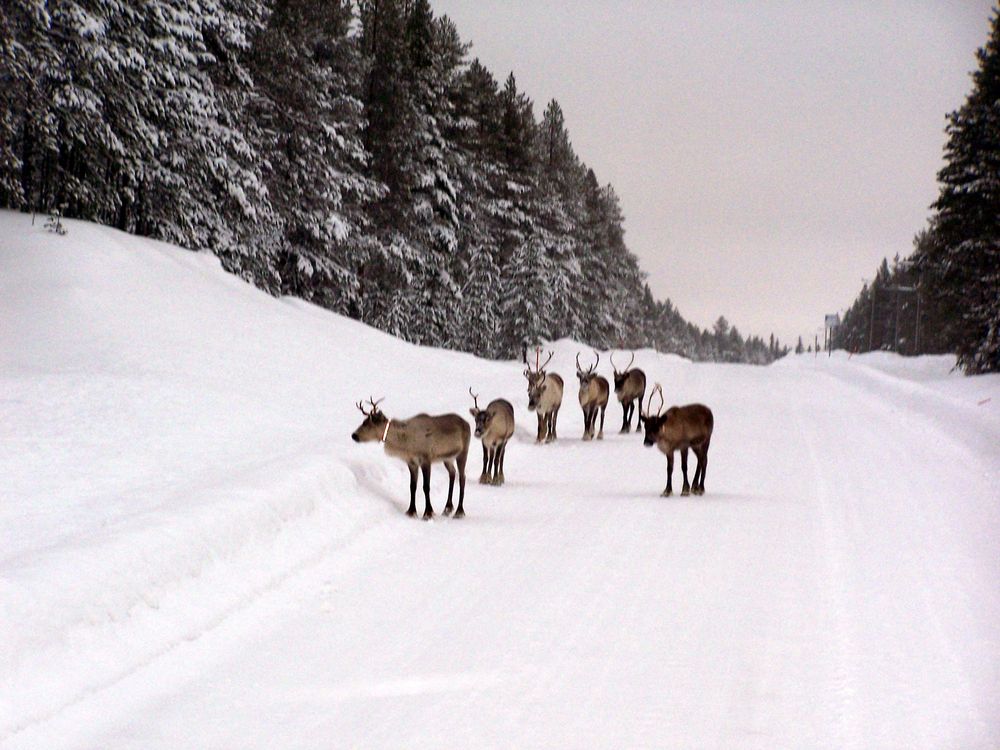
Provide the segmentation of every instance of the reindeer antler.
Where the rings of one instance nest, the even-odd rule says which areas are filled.
[[[477,394],[472,393],[471,386],[468,388],[470,394],[474,399],[474,408],[478,410],[479,409],[477,400],[478,398]]]
[[[662,386],[658,383],[656,383],[650,394],[644,416],[648,417],[650,414],[650,408],[653,396],[659,393],[661,404],[656,414],[657,418],[661,414],[665,404],[662,390]]]
[[[600,361],[600,357],[599,353],[595,348],[594,353],[596,357],[596,362],[589,370],[590,374],[594,372],[598,366]]]
[[[580,365],[579,360],[580,353],[578,352],[576,356],[576,368],[578,372],[582,372],[582,369]]]
[[[368,401],[370,405],[370,410],[366,411],[361,400],[356,404],[359,409],[365,416],[369,416],[377,411],[378,404],[383,401],[385,397],[376,400],[371,396]]]
[[[613,358],[613,351],[611,357],[611,362],[614,370],[616,374],[627,372],[631,366],[634,361],[635,353],[632,351],[631,356],[629,363],[620,371],[616,365]]]
[[[536,372],[543,371],[547,365],[552,359],[555,351],[549,351],[548,356],[546,360],[541,366],[536,368]]]

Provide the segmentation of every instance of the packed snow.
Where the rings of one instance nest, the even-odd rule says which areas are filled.
[[[537,446],[520,364],[413,346],[295,299],[273,299],[222,271],[215,258],[73,220],[59,237],[25,215],[2,212],[0,233],[0,748],[627,747],[992,748],[1000,740],[1000,376],[962,377],[949,356],[903,359],[890,354],[787,357],[771,367],[705,364],[640,350],[635,361],[674,403],[705,402],[716,414],[705,497],[662,497],[666,459],[634,434],[619,434],[621,409],[611,401],[601,441],[584,442],[572,362],[584,345],[559,340],[551,367],[568,381],[555,444]],[[471,449],[465,519],[407,519],[408,471],[374,444],[352,444],[359,399],[384,396],[388,416],[469,411],[471,385],[483,403],[500,395],[513,402],[518,426],[507,452],[505,487],[480,486],[481,448]],[[448,477],[439,464],[433,469],[432,502],[441,511]]]

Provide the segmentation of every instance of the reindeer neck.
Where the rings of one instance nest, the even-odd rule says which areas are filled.
[[[387,425],[382,442],[386,451],[393,452],[406,449],[409,442],[408,420],[402,420],[390,419]]]

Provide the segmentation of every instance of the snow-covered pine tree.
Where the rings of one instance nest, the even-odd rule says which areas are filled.
[[[269,155],[263,164],[264,178],[277,221],[278,267],[282,292],[311,300],[337,312],[361,317],[361,285],[358,275],[368,247],[358,234],[369,227],[364,208],[383,193],[380,185],[367,174],[368,155],[360,136],[365,122],[361,96],[362,61],[356,40],[349,34],[353,18],[351,3],[346,0],[281,0],[275,3],[265,29],[256,37],[247,59],[257,94],[247,108],[255,125],[253,136],[257,152]]]
[[[936,239],[925,246],[917,259],[919,268],[925,271],[928,291],[950,316],[949,337],[954,344],[960,366],[968,373],[1000,372],[1000,10],[994,10],[989,38],[984,46],[977,51],[978,68],[973,74],[973,87],[962,107],[948,116],[945,165],[939,173],[940,195],[934,206],[936,213],[933,224]]]
[[[509,262],[502,280],[501,302],[502,306],[501,337],[506,353],[519,349],[521,340],[532,342],[553,338],[552,329],[553,311],[550,280],[551,266],[544,244],[539,237],[532,237],[516,250]]]
[[[471,257],[467,281],[462,288],[462,303],[460,319],[462,323],[462,334],[460,342],[463,349],[485,357],[502,357],[499,346],[500,324],[501,319],[500,300],[501,281],[500,270],[487,248],[479,248]]]

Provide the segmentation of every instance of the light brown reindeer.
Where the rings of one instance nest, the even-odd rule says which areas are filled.
[[[469,387],[469,392],[474,400],[474,407],[469,410],[475,421],[475,436],[481,438],[483,449],[483,469],[479,483],[499,486],[504,483],[504,462],[506,446],[515,429],[513,405],[505,399],[496,399],[490,402],[485,409],[478,409],[478,397]]]
[[[431,463],[443,462],[449,474],[448,500],[443,512],[447,516],[453,512],[452,500],[457,466],[459,481],[459,500],[453,518],[464,518],[465,467],[468,455],[471,430],[466,420],[456,413],[433,416],[419,414],[406,420],[389,419],[377,408],[381,400],[369,399],[370,409],[366,410],[361,401],[356,404],[366,418],[351,436],[355,442],[381,441],[387,455],[403,460],[407,464],[410,474],[410,503],[406,515],[416,516],[416,493],[418,468],[422,473],[425,502],[424,520],[431,519],[434,514],[429,495]]]
[[[556,373],[546,373],[545,368],[554,355],[551,350],[545,363],[538,365],[538,354],[540,350],[536,350],[536,368],[533,373],[530,366],[523,372],[528,382],[528,409],[536,413],[538,420],[538,429],[536,443],[551,442],[557,439],[556,427],[558,414],[562,401],[564,386],[563,379]]]
[[[586,370],[582,369],[579,362],[579,352],[576,356],[576,373],[580,383],[579,400],[584,416],[584,429],[583,440],[592,440],[595,436],[594,432],[598,414],[600,410],[600,430],[597,435],[597,439],[603,439],[603,429],[606,410],[609,398],[609,385],[608,380],[595,372],[600,360],[599,354],[595,349],[596,362]]]
[[[661,414],[664,404],[661,385],[656,384],[649,397],[649,402],[642,415],[645,430],[644,445],[648,447],[655,444],[667,456],[667,484],[662,495],[669,497],[672,493],[673,452],[680,449],[683,477],[682,495],[703,495],[705,490],[705,474],[707,469],[708,455],[714,424],[714,418],[711,410],[703,404],[692,404],[684,406],[673,406]],[[698,461],[694,476],[693,485],[689,485],[687,470],[687,448],[693,449]],[[659,394],[661,404],[655,416],[649,411],[654,394]]]
[[[636,425],[636,432],[641,431],[641,409],[645,394],[646,386],[646,377],[643,371],[637,368],[630,369],[635,357],[634,351],[630,360],[623,370],[619,371],[611,353],[611,362],[614,372],[615,394],[622,406],[623,412],[623,423],[620,433],[627,433],[631,432],[631,420],[638,404],[640,412]]]

